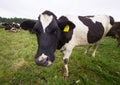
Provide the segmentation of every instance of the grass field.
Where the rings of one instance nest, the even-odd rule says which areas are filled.
[[[91,48],[90,52],[86,55],[83,54],[85,49],[85,47],[75,47],[70,58],[69,65],[70,77],[66,80],[65,81],[62,75],[64,69],[64,65],[62,60],[63,56],[59,51],[56,51],[56,59],[54,63],[51,67],[41,67],[36,65],[34,61],[34,56],[37,50],[37,45],[36,36],[31,34],[29,34],[29,32],[21,30],[20,32],[14,33],[6,31],[2,29],[0,29],[0,85],[120,85],[120,48],[116,48],[117,42],[113,39],[109,38],[105,38],[101,43],[100,46],[97,51],[96,56],[97,57],[93,58],[91,56],[92,49]]]

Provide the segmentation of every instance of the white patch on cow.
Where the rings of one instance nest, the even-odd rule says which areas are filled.
[[[49,26],[49,25],[52,21],[53,20],[53,16],[51,14],[50,16],[46,14],[43,15],[43,14],[40,16],[40,20],[42,24],[43,30],[45,32],[46,27]]]
[[[46,56],[43,52],[41,56],[40,55],[38,60],[40,61],[44,59],[47,59],[47,54]]]

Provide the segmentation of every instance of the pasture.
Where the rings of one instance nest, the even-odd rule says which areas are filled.
[[[114,39],[107,37],[103,39],[96,53],[96,57],[92,59],[91,55],[92,49],[90,51],[87,55],[84,55],[85,47],[75,47],[70,58],[69,65],[70,76],[65,81],[62,74],[64,70],[64,64],[62,60],[63,56],[60,52],[61,51],[56,51],[56,57],[55,61],[52,66],[48,67],[41,67],[36,65],[34,61],[34,56],[37,50],[37,45],[36,36],[31,34],[27,31],[21,30],[20,32],[14,33],[6,31],[2,29],[0,29],[0,84],[3,85],[120,85],[120,48],[116,48],[117,43]]]

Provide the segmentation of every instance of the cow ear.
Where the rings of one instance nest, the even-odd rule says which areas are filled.
[[[63,22],[58,22],[58,24],[60,28],[63,32],[68,32],[74,29],[75,27],[75,25],[70,21],[61,21]]]
[[[28,31],[32,32],[33,28],[36,23],[36,21],[30,20],[25,20],[27,21],[23,21],[20,25],[21,28],[25,30],[30,30]]]

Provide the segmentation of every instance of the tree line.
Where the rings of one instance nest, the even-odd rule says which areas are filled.
[[[18,17],[12,18],[8,18],[0,17],[0,22],[13,23],[11,22],[21,23],[25,20],[29,20],[28,19],[24,18],[16,18]]]

